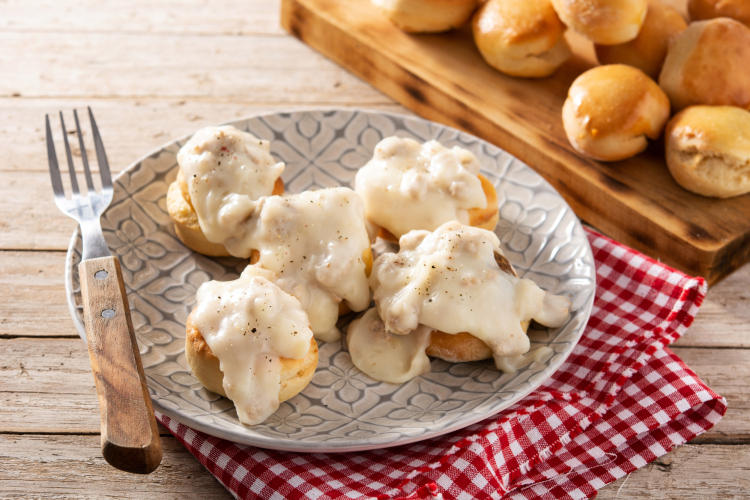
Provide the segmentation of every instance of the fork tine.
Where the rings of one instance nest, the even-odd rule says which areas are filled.
[[[97,125],[90,107],[88,107],[88,111],[93,132],[93,136],[102,183],[102,188],[111,188],[112,186],[110,171],[107,158]]]
[[[82,162],[84,167],[85,176],[88,190],[90,195],[95,194],[95,190],[91,173],[87,158],[87,155],[84,144],[81,130],[76,110],[74,110],[74,116],[76,127],[76,132],[78,136],[79,146],[81,153]]]
[[[71,153],[67,137],[67,133],[62,112],[60,112],[60,117],[63,133],[64,142],[70,177],[71,179],[71,185],[73,193],[73,197],[79,196],[79,190],[75,171],[75,167],[73,162]]]
[[[64,190],[59,169],[53,138],[50,125],[49,116],[45,114],[46,126],[46,137],[48,161],[51,179],[53,190],[56,197],[65,197]]]

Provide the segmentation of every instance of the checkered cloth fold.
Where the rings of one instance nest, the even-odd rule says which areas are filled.
[[[590,230],[589,238],[597,265],[597,291],[592,314],[583,337],[563,366],[540,388],[516,404],[493,417],[445,436],[399,447],[348,454],[301,454],[260,449],[209,436],[157,414],[159,419],[235,497],[243,499],[415,499],[536,498],[579,499],[594,497],[598,489],[650,462],[715,425],[727,410],[726,400],[711,390],[666,346],[678,339],[692,322],[706,292],[705,280],[685,275]]]

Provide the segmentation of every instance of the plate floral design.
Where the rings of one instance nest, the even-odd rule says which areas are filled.
[[[195,292],[205,280],[235,280],[248,262],[231,258],[207,258],[185,248],[177,238],[166,209],[166,190],[177,174],[176,154],[188,136],[167,144],[128,167],[114,180],[115,198],[101,219],[106,242],[121,261],[133,322],[154,407],[171,418],[212,435],[259,447],[302,452],[347,452],[404,444],[440,435],[482,420],[518,401],[545,381],[565,360],[581,336],[591,310],[595,287],[594,261],[585,233],[577,217],[556,191],[533,170],[503,150],[473,136],[433,122],[409,116],[364,110],[325,109],[267,114],[229,123],[271,142],[272,155],[287,164],[283,176],[287,192],[352,184],[356,171],[368,161],[377,142],[393,134],[422,141],[436,139],[447,145],[469,149],[481,160],[482,172],[497,188],[501,218],[495,230],[508,257],[522,277],[531,278],[544,289],[570,296],[574,306],[568,322],[558,329],[529,330],[534,347],[547,345],[553,354],[510,375],[496,371],[490,362],[453,364],[433,359],[431,372],[402,385],[376,382],[355,368],[343,342],[321,344],[317,372],[303,392],[283,404],[265,423],[250,427],[239,424],[232,402],[205,390],[191,374],[184,355],[185,322],[195,303]],[[73,320],[85,341],[77,267],[81,253],[80,232],[74,232],[66,261],[66,290]],[[351,318],[342,318],[342,329]]]

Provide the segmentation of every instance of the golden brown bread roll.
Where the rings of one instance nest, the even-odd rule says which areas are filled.
[[[708,197],[726,198],[750,192],[750,112],[731,106],[693,106],[685,109],[673,117],[666,129],[666,158],[670,172],[679,184],[690,191]]]
[[[468,209],[469,219],[469,225],[493,231],[499,220],[499,213],[497,192],[493,184],[482,174],[478,174],[478,177],[481,182],[482,188],[487,200],[487,207],[483,209],[479,208]],[[397,244],[400,240],[386,229],[380,226],[378,234],[378,237]],[[367,272],[368,277],[372,266],[372,256],[370,256],[370,267]]]
[[[553,5],[563,23],[572,29],[595,43],[602,44],[621,44],[632,40],[637,36],[646,15],[647,7],[647,0],[552,0]]]
[[[688,12],[692,21],[704,20],[721,17],[726,17],[738,20],[750,28],[750,2],[747,0],[688,0]]]
[[[623,44],[613,45],[594,45],[599,64],[626,64],[640,69],[650,77],[656,80],[662,67],[670,43],[676,36],[687,28],[687,24],[677,10],[659,0],[649,0],[649,5],[646,17],[640,31],[635,39]]]
[[[608,65],[596,67],[580,75],[572,84],[562,111],[564,128],[571,145],[582,154],[601,161],[617,161],[633,156],[647,148],[647,137],[657,139],[669,118],[669,100],[657,84],[638,69],[625,65]]]
[[[174,224],[176,235],[188,248],[203,255],[219,257],[230,256],[224,245],[208,241],[200,227],[197,215],[192,206],[187,184],[184,180],[181,169],[179,170],[175,181],[169,187],[167,195],[167,210]],[[282,179],[278,178],[275,183],[272,195],[281,195],[284,191],[284,185]]]
[[[226,393],[223,387],[223,374],[220,368],[219,359],[215,356],[199,331],[192,322],[192,312],[186,323],[186,357],[189,365],[194,375],[205,388],[226,398]],[[318,348],[315,340],[311,338],[310,349],[306,357],[300,360],[284,358],[280,358],[281,364],[281,386],[279,394],[279,401],[283,402],[291,398],[300,392],[308,385],[314,374],[318,359]]]
[[[416,33],[429,33],[446,31],[460,27],[467,22],[480,2],[476,0],[372,0],[372,3],[398,27],[404,31]]]
[[[478,10],[473,19],[473,31],[475,43],[486,62],[494,68],[509,75],[520,77],[545,77],[550,75],[569,58],[571,53],[564,36],[565,28],[553,8],[550,0],[490,0]]]
[[[673,110],[678,111],[688,106],[701,104],[737,106],[746,109],[750,109],[750,28],[737,21],[725,17],[706,21],[694,22],[674,40],[670,47],[659,77],[659,83],[670,98]]]

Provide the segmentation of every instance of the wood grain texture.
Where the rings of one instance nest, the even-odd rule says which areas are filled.
[[[309,48],[288,37],[218,35],[209,37],[197,35],[186,36],[145,34],[137,36],[113,33],[40,33],[32,36],[22,33],[0,31],[0,68],[23,68],[4,72],[0,84],[0,97],[85,97],[89,99],[127,97],[204,97],[252,99],[256,103],[283,103],[326,102],[333,104],[357,103],[362,106],[383,102],[384,98],[377,90]],[[36,54],[32,59],[24,55],[30,52]]]
[[[70,319],[64,291],[64,267],[65,255],[62,251],[54,252],[32,252],[0,251],[0,295],[4,298],[0,303],[0,336],[57,337],[61,336],[78,339],[78,335]],[[750,264],[746,264],[733,274],[710,289],[694,323],[676,345],[683,347],[750,348],[750,293],[747,285],[750,281]],[[62,228],[45,229],[46,219],[38,220],[44,213],[35,214],[37,233],[49,233],[60,242],[60,251],[66,246],[74,225],[61,215],[51,211],[48,222],[62,224]],[[15,210],[8,215],[11,221],[24,217],[23,210]],[[28,236],[28,229],[18,227],[16,235]],[[32,199],[28,191],[23,198]],[[13,244],[21,245],[17,239]],[[0,195],[0,208],[3,199]],[[34,207],[29,204],[29,211]]]
[[[65,254],[61,252],[0,252],[0,298],[0,337],[30,336],[78,338],[78,334],[71,320],[64,289],[64,272]]]
[[[278,2],[264,0],[222,0],[219,9],[214,2],[202,1],[188,3],[178,0],[164,0],[157,2],[146,0],[137,0],[103,3],[99,0],[67,0],[63,8],[56,0],[6,0],[0,3],[0,30],[13,32],[32,33],[46,32],[69,33],[102,32],[107,33],[150,34],[231,35],[237,36],[253,34],[279,35],[284,33],[278,22]],[[237,15],[227,15],[228,11]]]
[[[598,492],[597,500],[667,500],[710,499],[733,500],[747,499],[750,494],[750,446],[702,446],[684,445],[663,456],[651,463],[633,472],[627,479],[623,478],[607,486]]]
[[[34,492],[33,498],[46,499],[74,498],[79,499],[123,498],[138,499],[181,499],[185,498],[228,499],[232,497],[175,438],[163,438],[165,459],[159,469],[151,476],[133,476],[111,470],[98,454],[97,438],[93,436],[24,436],[0,435],[0,457],[4,466],[0,469],[0,499],[29,499],[29,492]],[[691,500],[720,499],[746,499],[750,491],[750,446],[687,445],[678,448],[631,474],[626,483],[624,478],[600,490],[597,499]]]
[[[77,224],[60,212],[55,205],[49,175],[42,172],[25,173],[21,172],[2,172],[0,176],[0,250],[66,250],[74,230]]]
[[[85,345],[77,338],[65,339],[19,338],[15,339],[0,339],[0,410],[0,432],[32,432],[97,433],[100,424],[96,410],[97,400]],[[697,438],[698,442],[730,444],[742,443],[750,445],[750,391],[745,385],[750,376],[750,351],[735,349],[704,349],[673,347],[674,352],[686,362],[709,386],[728,400],[729,409],[725,417],[711,430]]]
[[[105,99],[77,98],[0,98],[0,141],[8,153],[0,157],[0,178],[7,172],[42,172],[48,175],[44,128],[44,115],[62,110],[66,112],[91,106],[97,117],[97,121],[106,149],[111,171],[119,172],[137,159],[170,141],[194,132],[202,127],[264,113],[283,111],[291,108],[303,110],[321,106],[330,106],[330,94],[293,95],[294,102],[279,104],[258,104],[248,98],[127,98]],[[368,104],[367,108],[412,115],[414,114],[381,95],[382,102]],[[70,146],[78,171],[82,172],[78,142],[73,140]],[[83,135],[87,150],[94,148],[89,128],[83,126]],[[55,143],[58,151],[65,151],[61,136],[57,135]],[[92,170],[97,170],[96,155],[88,155]],[[355,102],[341,106],[361,106]],[[51,188],[48,181],[46,187]]]
[[[465,29],[441,35],[411,35],[400,31],[374,9],[368,0],[282,0],[282,25],[291,33],[371,83],[396,100],[424,117],[454,126],[489,140],[531,165],[558,189],[580,217],[616,239],[683,270],[715,282],[750,259],[750,195],[719,201],[692,194],[678,186],[667,170],[660,142],[652,144],[648,151],[628,160],[606,164],[581,157],[569,145],[562,126],[561,109],[571,82],[594,63],[590,44],[573,35],[569,36],[576,55],[552,77],[538,80],[512,78],[497,72],[484,63],[475,47],[469,30]]]
[[[98,396],[100,409],[102,453],[107,462],[118,469],[133,473],[146,474],[154,472],[163,457],[153,409],[130,316],[130,311],[119,262],[116,257],[103,257],[83,261],[78,265],[89,355]]]
[[[173,437],[163,438],[164,458],[160,467],[152,474],[145,476],[137,476],[116,470],[109,466],[100,455],[99,436],[0,435],[0,499],[116,499],[180,500],[196,498],[208,500],[228,500],[233,498],[210,473]]]

